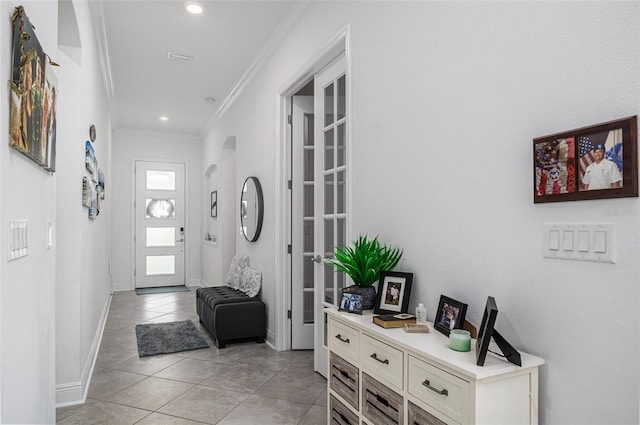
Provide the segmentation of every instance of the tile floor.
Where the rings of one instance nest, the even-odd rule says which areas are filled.
[[[195,308],[195,287],[189,292],[137,295],[133,291],[114,293],[86,403],[57,409],[57,424],[167,424],[176,425],[199,424],[301,424],[326,424],[326,379],[313,371],[313,351],[276,352],[267,345],[253,342],[232,343],[220,351],[216,348],[207,332],[199,323]],[[142,358],[138,358],[135,326],[139,323],[153,323],[183,320],[191,319],[210,343],[211,348]]]

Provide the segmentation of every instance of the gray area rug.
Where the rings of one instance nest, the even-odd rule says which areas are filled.
[[[209,345],[191,320],[153,324],[140,324],[136,325],[136,332],[139,357],[143,357],[205,348],[209,348]]]

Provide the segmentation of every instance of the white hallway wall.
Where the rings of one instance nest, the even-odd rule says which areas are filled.
[[[399,269],[415,273],[410,307],[425,301],[431,321],[441,293],[469,303],[468,319],[478,324],[487,295],[495,296],[500,310],[498,328],[516,347],[547,359],[540,376],[540,421],[551,424],[639,423],[638,335],[640,222],[640,201],[636,198],[533,205],[532,198],[532,138],[636,114],[640,105],[639,43],[640,3],[631,2],[321,2],[315,3],[244,92],[216,122],[204,141],[204,163],[211,163],[228,134],[237,137],[237,187],[249,175],[258,175],[264,187],[265,222],[260,240],[251,245],[238,237],[237,251],[250,254],[252,264],[263,272],[263,298],[269,305],[269,327],[275,328],[275,249],[275,233],[276,93],[348,22],[352,30],[352,238],[362,232],[377,234],[387,243],[401,246],[405,253]],[[616,265],[550,260],[542,258],[543,222],[614,222],[617,230]]]
[[[99,158],[108,180],[110,171],[110,125],[100,73],[97,69],[86,2],[74,2],[78,11],[79,33],[83,43],[82,66],[72,65],[58,50],[58,1],[1,1],[2,23],[0,27],[0,70],[4,83],[0,85],[0,97],[7,100],[9,95],[11,30],[10,18],[15,6],[22,4],[36,29],[36,33],[44,51],[63,66],[55,69],[59,82],[57,134],[57,172],[51,175],[16,151],[8,147],[7,132],[0,132],[0,198],[1,246],[7,247],[7,220],[22,218],[29,219],[29,256],[16,261],[0,264],[0,423],[55,423],[56,384],[79,383],[80,373],[88,360],[87,353],[93,342],[101,314],[108,301],[110,284],[106,269],[108,258],[109,233],[104,230],[110,223],[108,203],[100,214],[101,222],[90,223],[84,215],[84,220],[68,226],[66,213],[76,218],[80,210],[84,142],[88,133],[88,126],[93,122],[103,134],[100,140]],[[46,223],[49,219],[54,223],[54,249],[46,250]],[[8,102],[0,102],[0,115],[4,124],[9,122]],[[66,200],[70,203],[64,217],[58,221],[57,204]],[[71,260],[63,250],[69,249],[76,253],[83,246],[82,257]],[[57,286],[58,270],[72,280]],[[56,356],[56,344],[68,347],[67,351]],[[83,96],[75,96],[75,84],[82,87]]]
[[[117,130],[113,136],[113,178],[114,192],[112,242],[113,273],[112,280],[115,291],[134,290],[133,273],[133,174],[133,161],[138,160],[147,160],[186,163],[186,199],[187,203],[186,242],[186,277],[188,285],[201,285],[201,243],[204,238],[201,230],[202,224],[202,184],[204,180],[201,158],[201,143],[199,139],[180,135],[167,135],[129,130]]]

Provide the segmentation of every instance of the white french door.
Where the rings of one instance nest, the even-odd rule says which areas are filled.
[[[135,267],[134,272],[136,288],[185,285],[185,164],[171,163],[135,161],[135,201],[134,205],[135,223]]]
[[[341,291],[345,284],[345,276],[321,261],[326,257],[332,257],[334,247],[344,245],[347,233],[347,140],[346,60],[344,54],[316,75],[314,91],[315,129],[314,170],[314,260],[315,327],[314,344],[314,369],[326,378],[328,366],[327,333],[327,318],[323,308],[337,306],[340,300]]]
[[[292,170],[292,267],[291,290],[292,297],[291,308],[291,349],[314,349],[314,309],[315,305],[314,296],[314,265],[312,261],[314,254],[314,108],[314,96],[296,96],[292,97]]]

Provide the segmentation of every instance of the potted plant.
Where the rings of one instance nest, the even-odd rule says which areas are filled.
[[[374,307],[376,296],[376,291],[373,284],[379,280],[381,272],[391,270],[396,266],[402,255],[403,251],[396,247],[389,247],[379,242],[377,236],[372,241],[365,235],[360,235],[356,240],[352,242],[352,246],[334,247],[334,258],[325,259],[325,263],[332,265],[339,271],[348,275],[353,281],[355,285],[350,287],[352,292],[357,292],[363,294],[363,309],[370,309]]]

